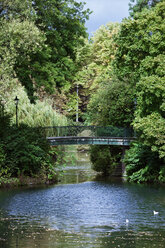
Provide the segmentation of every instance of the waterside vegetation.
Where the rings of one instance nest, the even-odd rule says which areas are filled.
[[[117,32],[113,34],[112,38],[114,54],[107,67],[109,75],[106,79],[98,81],[97,86],[97,90],[92,94],[87,108],[88,114],[88,120],[98,124],[120,126],[133,126],[137,138],[125,155],[124,162],[126,166],[127,176],[129,181],[141,183],[146,182],[165,183],[165,88],[165,35],[164,31],[165,24],[164,20],[165,16],[165,1],[143,1],[138,0],[135,5],[131,0],[130,11],[131,17],[123,20]],[[102,166],[98,167],[98,161],[101,160],[103,154],[111,161],[109,154],[113,157],[113,161],[117,160],[120,153],[115,153],[114,148],[107,149],[107,147],[91,148],[91,158],[95,157],[93,153],[101,155],[93,160],[94,168],[98,169],[104,173],[108,173],[102,162]],[[98,47],[105,45],[110,39],[107,34],[108,39],[101,41],[101,36],[98,43]],[[99,29],[105,32],[112,34],[112,31],[106,26]],[[109,174],[113,172],[114,163],[111,163]],[[98,66],[105,67],[106,61]],[[95,53],[95,57],[99,57],[99,53]],[[96,32],[96,36],[99,34]]]

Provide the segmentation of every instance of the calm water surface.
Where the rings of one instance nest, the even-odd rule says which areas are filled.
[[[31,248],[35,247],[46,248],[74,248],[72,247],[97,248],[116,248],[120,247],[124,248],[165,248],[165,188],[158,186],[133,185],[119,180],[111,180],[96,179],[96,175],[90,168],[90,164],[86,153],[80,153],[78,156],[78,162],[74,165],[70,165],[64,168],[65,173],[58,185],[9,190],[0,190],[0,248],[11,248],[15,247],[24,248]],[[158,211],[158,215],[153,215],[153,210]],[[125,219],[129,220],[128,224]]]

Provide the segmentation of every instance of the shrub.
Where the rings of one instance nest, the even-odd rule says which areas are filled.
[[[47,170],[53,162],[52,154],[50,154],[50,147],[46,139],[45,134],[42,128],[32,127],[22,124],[18,128],[15,126],[10,126],[10,116],[4,114],[3,116],[0,116],[0,166],[1,176],[11,177],[16,176],[23,174],[31,176],[38,173],[42,170]]]
[[[138,182],[138,183],[149,182],[161,182],[165,181],[165,176],[164,163],[163,159],[160,159],[158,153],[154,152],[151,151],[150,147],[144,145],[140,143],[133,143],[131,147],[126,153],[124,160],[124,162],[126,166],[126,171],[128,178],[129,181]]]
[[[4,144],[5,142],[4,148],[6,156],[6,160],[5,163],[8,168],[10,168],[12,175],[18,175],[22,173],[24,174],[31,175],[38,173],[40,170],[48,164],[50,160],[49,151],[49,146],[46,140],[46,137],[43,136],[43,133],[41,129],[37,128],[28,127],[27,125],[22,124],[17,128],[13,126],[11,127],[8,134],[5,139]]]
[[[90,152],[90,156],[92,164],[93,164],[93,168],[95,171],[103,173],[104,175],[108,175],[112,174],[113,171],[116,166],[120,161],[121,155],[121,148],[117,147],[108,146],[98,145],[93,145],[95,146],[91,146]]]

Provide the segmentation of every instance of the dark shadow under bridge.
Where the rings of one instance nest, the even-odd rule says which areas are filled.
[[[132,128],[127,128],[108,126],[109,127],[95,126],[55,126],[53,127],[47,127],[43,128],[46,130],[47,139],[51,146],[64,145],[80,145],[84,144],[93,145],[114,145],[125,146],[129,146],[131,142],[135,139],[135,136]]]

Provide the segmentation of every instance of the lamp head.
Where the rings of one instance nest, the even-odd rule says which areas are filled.
[[[15,105],[18,105],[19,98],[18,100],[17,95],[14,100],[15,101]]]

